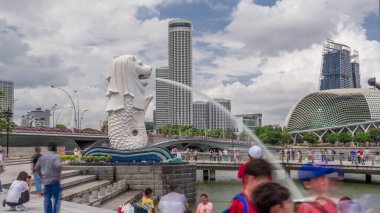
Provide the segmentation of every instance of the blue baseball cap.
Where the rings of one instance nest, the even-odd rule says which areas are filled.
[[[298,173],[298,178],[301,183],[313,179],[326,175],[333,173],[338,172],[337,169],[333,168],[329,167],[331,168],[322,167],[321,165],[313,163],[306,163],[299,168]]]

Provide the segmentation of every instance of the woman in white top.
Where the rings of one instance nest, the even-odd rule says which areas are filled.
[[[29,201],[29,193],[31,189],[31,178],[26,172],[22,171],[23,172],[20,172],[17,178],[12,184],[7,194],[6,198],[3,202],[3,207],[5,207],[6,203],[9,207],[10,205],[11,210],[22,211],[26,210],[26,208],[23,204]]]

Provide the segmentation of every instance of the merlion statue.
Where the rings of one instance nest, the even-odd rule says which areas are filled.
[[[129,150],[133,150],[145,148],[148,142],[144,120],[146,110],[153,97],[145,97],[145,88],[148,84],[147,79],[151,74],[151,67],[144,64],[134,56],[130,55],[123,55],[113,59],[109,69],[109,73],[107,77],[108,85],[106,96],[108,99],[106,110],[108,114],[108,131],[111,147],[115,149]]]

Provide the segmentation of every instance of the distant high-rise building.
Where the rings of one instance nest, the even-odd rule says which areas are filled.
[[[351,68],[353,79],[354,88],[361,88],[360,79],[360,73],[359,56],[358,51],[354,50],[353,53],[353,55],[351,57]]]
[[[156,81],[156,97],[155,102],[156,100],[155,121],[155,129],[160,128],[167,125],[171,123],[169,119],[169,108],[170,104],[169,95],[170,85],[166,83],[158,81]],[[159,78],[165,79],[169,79],[169,71],[168,67],[161,67],[156,69],[156,77]]]
[[[245,114],[235,115],[236,119],[236,122],[234,122],[233,128],[239,133],[243,131],[243,125],[245,125],[248,129],[253,130],[258,127],[261,127],[262,125],[262,113],[256,113],[254,114]]]
[[[358,56],[358,52],[354,50],[353,58],[353,63],[351,63],[351,48],[346,45],[336,43],[332,40],[328,40],[328,41],[324,46],[323,51],[321,71],[320,82],[320,90],[336,89],[343,88],[360,88],[360,78]]]
[[[10,109],[13,113],[14,111],[14,83],[10,81],[2,80],[0,78],[0,92],[3,93],[1,97],[0,95],[0,110],[6,110]]]
[[[25,127],[43,127],[47,128],[49,127],[50,115],[50,111],[48,110],[44,110],[44,111],[40,108],[36,108],[38,109],[28,112],[27,111],[27,115],[23,115],[22,118],[22,126]]]
[[[193,126],[200,129],[208,129],[209,119],[209,103],[201,101],[197,101],[193,102]]]
[[[169,22],[168,29],[169,33],[168,37],[169,57],[169,79],[186,85],[192,87],[192,24],[190,20],[182,19],[177,19]],[[169,93],[169,120],[172,124],[185,125],[192,125],[192,93],[177,86],[170,86]]]
[[[225,130],[230,129],[232,128],[231,121],[230,117],[216,106],[210,102],[209,107],[209,129],[221,129]],[[215,99],[216,103],[217,102],[224,107],[230,112],[231,110],[231,102],[230,100],[222,99]]]

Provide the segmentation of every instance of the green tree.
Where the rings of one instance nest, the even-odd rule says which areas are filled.
[[[83,129],[83,131],[98,131],[98,130],[90,128],[87,128]]]
[[[306,133],[303,137],[304,141],[306,141],[312,144],[315,144],[317,141],[316,135],[312,133]]]
[[[61,124],[56,124],[56,128],[63,129],[61,130],[66,129],[68,128],[64,125],[62,124]]]
[[[240,136],[238,136],[240,141],[246,141],[248,138],[248,136],[246,132],[244,131],[243,131],[238,135]]]
[[[108,132],[108,124],[104,123],[106,124],[103,124],[102,128],[101,126],[101,131],[104,132]]]
[[[372,140],[376,142],[380,142],[380,128],[373,128],[369,130],[369,134],[371,135]]]
[[[364,143],[362,142],[370,141],[371,139],[371,135],[368,133],[362,132],[357,133],[354,137],[354,141]]]
[[[291,138],[291,134],[289,134],[287,130],[283,129],[285,130],[282,130],[281,135],[281,142],[286,144],[289,143],[289,142]]]
[[[339,134],[336,133],[332,133],[328,135],[327,138],[327,142],[332,144],[339,140]]]
[[[339,141],[345,143],[351,142],[352,141],[352,137],[351,134],[350,134],[346,132],[342,132],[344,133],[340,133],[339,136]]]
[[[153,131],[153,122],[147,121],[145,121],[145,126],[147,131]]]

